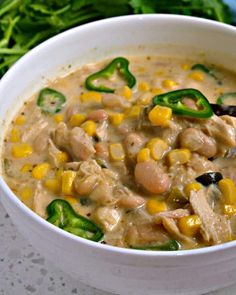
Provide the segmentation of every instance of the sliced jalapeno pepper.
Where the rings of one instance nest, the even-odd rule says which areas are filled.
[[[68,202],[60,199],[56,199],[49,204],[47,208],[48,217],[47,221],[64,230],[80,237],[94,241],[99,241],[103,238],[103,233],[99,227],[94,223],[88,219],[76,213]]]
[[[180,244],[175,240],[171,240],[167,242],[168,243],[154,245],[148,246],[150,245],[144,246],[134,246],[132,247],[133,249],[142,250],[161,251],[176,251],[180,249]]]
[[[219,96],[217,99],[216,103],[219,105],[225,104],[224,101],[231,98],[235,99],[235,104],[236,102],[236,92],[228,92],[230,93],[225,93]]]
[[[213,112],[210,104],[205,96],[199,91],[195,89],[179,89],[181,90],[177,90],[162,94],[153,97],[153,105],[159,105],[171,108],[175,114],[180,115],[198,118],[210,118],[213,114]],[[200,109],[196,110],[192,109],[181,102],[185,98],[190,98],[194,100],[196,104],[196,106]]]
[[[198,70],[203,72],[207,74],[217,80],[218,80],[218,79],[212,70],[206,67],[205,65],[201,64],[194,64],[191,68],[191,70]]]
[[[115,89],[109,88],[102,84],[100,85],[96,85],[94,84],[95,80],[97,80],[101,78],[109,79],[115,71],[117,69],[118,71],[124,79],[129,87],[132,88],[136,83],[136,79],[133,75],[129,70],[128,68],[129,62],[126,58],[120,57],[116,57],[118,58],[113,59],[105,68],[93,74],[86,78],[85,85],[88,90],[95,90],[93,91],[112,93],[116,90]]]
[[[43,112],[53,114],[59,112],[62,108],[66,100],[65,96],[61,93],[53,89],[49,88],[45,88],[40,91],[37,101],[37,104],[41,109]]]

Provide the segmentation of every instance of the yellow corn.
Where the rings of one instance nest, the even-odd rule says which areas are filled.
[[[189,74],[189,78],[194,79],[192,80],[198,81],[200,82],[204,80],[204,74],[202,72],[198,71],[193,71],[193,72]]]
[[[54,121],[57,123],[63,122],[64,121],[64,117],[63,114],[58,114],[54,115]]]
[[[131,107],[130,107],[126,113],[126,116],[129,117],[133,118],[138,117],[139,117],[139,116],[141,112],[141,107],[139,105],[135,105]]]
[[[55,178],[60,181],[61,181],[62,176],[63,172],[62,168],[60,168],[56,170],[55,174]]]
[[[137,161],[138,163],[143,162],[150,160],[150,149],[148,148],[144,148],[140,150],[137,155]]]
[[[191,191],[195,191],[195,192],[199,191],[202,187],[200,183],[196,182],[192,182],[194,183],[190,183],[185,186],[184,191],[187,197],[189,198],[190,196]]]
[[[201,224],[201,220],[198,215],[191,215],[189,216],[181,217],[178,222],[178,226],[180,230],[183,234],[188,236],[191,237],[195,235],[196,235],[200,228]]]
[[[30,187],[26,186],[21,190],[20,189],[19,194],[20,198],[23,202],[29,200],[33,195],[33,191]]]
[[[15,128],[14,127],[11,131],[10,136],[10,141],[13,142],[19,142],[20,140],[20,133],[19,129]]]
[[[102,98],[102,94],[94,91],[89,91],[91,92],[86,92],[81,94],[80,98],[81,102],[91,103],[92,102],[97,103],[101,103]]]
[[[164,93],[162,92],[164,91],[160,88],[154,88],[152,89],[152,93],[154,96],[157,95]]]
[[[179,164],[183,164],[187,163],[190,159],[191,155],[191,152],[187,149],[175,149],[171,151],[170,151],[167,156],[168,161],[170,165]]]
[[[55,179],[49,179],[45,180],[44,185],[47,189],[54,193],[58,193],[60,191],[61,185],[60,181],[58,179],[54,178]]]
[[[127,85],[121,88],[123,89],[120,90],[120,94],[126,98],[127,100],[131,99],[132,95],[132,91]]]
[[[12,148],[12,155],[17,158],[20,158],[27,157],[32,154],[33,150],[31,146],[29,144],[25,143],[21,143],[21,144],[14,145]]]
[[[120,161],[124,160],[125,156],[124,150],[122,144],[118,143],[113,143],[115,144],[110,144],[109,147],[109,152],[111,160],[116,161]]]
[[[145,82],[140,82],[138,86],[139,91],[144,91],[145,92],[150,90],[150,86],[149,83]]]
[[[110,114],[109,117],[110,121],[112,125],[117,126],[121,124],[123,122],[124,118],[124,114],[120,113],[113,113],[115,114]]]
[[[185,63],[186,64],[182,64],[181,67],[183,70],[189,70],[190,69],[190,65]]]
[[[89,120],[85,122],[81,125],[81,126],[86,133],[90,136],[94,136],[96,132],[97,125],[94,121],[90,120]]]
[[[18,125],[23,125],[25,123],[26,119],[27,118],[23,115],[18,116],[15,120],[15,124]]]
[[[159,126],[164,127],[168,126],[170,120],[172,116],[172,109],[170,108],[157,105],[149,112],[148,117],[152,124],[155,125]]]
[[[156,199],[152,198],[151,198],[147,201],[146,208],[149,214],[154,215],[157,213],[162,212],[167,210],[167,206],[165,202],[164,201],[160,201]]]
[[[167,150],[168,150],[168,146],[166,142],[159,138],[153,138],[148,142],[146,146],[150,149],[151,156],[154,160],[158,160],[162,159],[162,158]]]
[[[56,154],[56,158],[59,164],[63,164],[67,162],[68,162],[69,158],[69,155],[65,152],[59,152]]]
[[[21,168],[21,170],[20,171],[24,173],[25,173],[29,172],[32,168],[32,165],[30,164],[24,164]]]
[[[39,164],[35,166],[32,170],[32,177],[36,178],[34,179],[43,180],[41,179],[45,178],[49,171],[51,167],[49,163],[45,162],[40,164]]]
[[[166,74],[166,71],[162,70],[159,70],[155,72],[154,75],[158,77],[163,75]]]
[[[236,206],[234,205],[227,205],[225,204],[223,208],[224,215],[225,214],[230,216],[235,215],[236,215]]]
[[[65,196],[65,198],[64,199],[72,205],[72,206],[78,204],[79,203],[77,199],[75,197],[71,196]]]
[[[162,86],[167,89],[172,89],[176,87],[177,85],[177,83],[175,81],[168,79],[166,81],[165,79],[162,83]]]
[[[226,204],[232,205],[233,204],[236,202],[236,188],[234,182],[229,178],[225,178],[221,180],[218,183],[219,188],[224,197],[225,203]]]
[[[69,122],[70,126],[74,127],[76,126],[80,126],[86,119],[86,115],[82,114],[73,114],[70,118]]]
[[[64,171],[62,175],[62,189],[61,189],[63,194],[67,195],[71,195],[73,191],[73,183],[76,176],[76,172],[75,171],[67,170],[69,171]]]

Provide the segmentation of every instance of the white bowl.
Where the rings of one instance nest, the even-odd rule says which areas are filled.
[[[230,26],[211,21],[189,17],[162,15],[135,15],[115,18],[96,22],[73,29],[59,35],[42,44],[27,54],[10,69],[0,82],[0,116],[1,128],[0,141],[2,146],[3,138],[6,127],[24,101],[33,93],[39,89],[49,79],[65,73],[71,64],[73,70],[80,65],[107,57],[128,54],[147,54],[160,53],[196,55],[210,62],[219,63],[230,69],[236,68],[236,29]],[[87,284],[104,290],[126,295],[131,294],[199,294],[231,284],[236,281],[236,241],[216,246],[201,249],[173,252],[161,252],[141,251],[118,248],[89,241],[72,235],[48,223],[29,209],[17,198],[4,181],[0,178],[0,193],[2,202],[13,221],[33,246],[60,268]]]

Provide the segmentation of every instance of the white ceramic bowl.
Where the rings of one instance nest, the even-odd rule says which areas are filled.
[[[24,101],[33,93],[39,89],[49,79],[65,73],[71,64],[73,70],[79,65],[107,57],[127,54],[160,53],[196,55],[210,62],[219,63],[230,69],[236,68],[236,29],[230,26],[202,19],[187,17],[164,15],[139,15],[114,18],[85,25],[68,31],[53,38],[34,49],[14,65],[3,78],[0,83],[0,120],[1,128],[0,141],[2,145],[5,128]],[[148,294],[199,294],[225,286],[236,282],[236,242],[201,249],[175,252],[148,252],[117,248],[92,242],[72,235],[50,224],[38,216],[19,201],[3,180],[0,178],[0,192],[2,203],[21,232],[29,239],[30,243],[57,266],[87,284],[105,290],[121,294]]]

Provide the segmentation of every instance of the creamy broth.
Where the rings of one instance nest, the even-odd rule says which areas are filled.
[[[176,241],[179,249],[189,249],[223,243],[236,238],[235,218],[236,214],[236,165],[233,149],[236,145],[236,122],[234,117],[213,115],[207,119],[174,114],[169,107],[158,106],[162,113],[153,119],[150,115],[153,97],[171,91],[189,88],[199,90],[211,103],[215,103],[220,95],[236,91],[236,78],[235,74],[214,65],[204,65],[210,70],[210,74],[200,69],[191,69],[198,61],[176,57],[154,56],[128,57],[130,71],[136,79],[136,84],[130,88],[122,75],[116,72],[108,79],[104,77],[94,82],[95,87],[101,85],[114,89],[114,93],[87,90],[84,83],[88,76],[106,67],[111,60],[84,66],[73,73],[49,83],[47,87],[60,93],[66,100],[61,105],[56,113],[48,113],[47,108],[55,109],[55,101],[44,102],[39,103],[39,92],[32,96],[24,105],[12,122],[6,135],[3,153],[4,177],[10,187],[20,200],[46,220],[50,214],[47,208],[52,201],[58,199],[67,201],[78,214],[92,221],[104,234],[101,242],[121,247],[149,249],[151,247],[162,250],[159,245],[167,245]],[[220,175],[218,179],[205,185],[195,179],[208,172],[216,172]],[[185,97],[182,103],[191,109],[200,110],[192,98]],[[227,98],[227,104],[236,105],[236,97]],[[72,233],[88,238],[79,232],[69,229]]]

